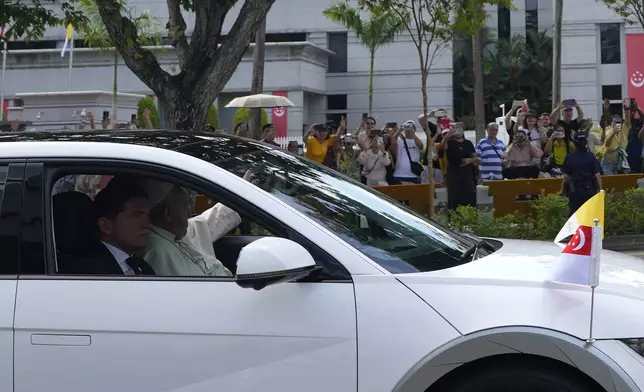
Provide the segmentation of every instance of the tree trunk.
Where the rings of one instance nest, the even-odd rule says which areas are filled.
[[[117,119],[117,104],[118,82],[118,52],[115,48],[114,53],[114,59],[113,82],[113,86],[112,109],[112,114],[111,112],[112,123],[113,127],[116,123]]]
[[[209,108],[235,71],[247,50],[252,34],[257,32],[275,0],[213,1],[200,3],[195,12],[195,20],[189,43],[183,32],[178,35],[175,47],[179,59],[181,71],[176,75],[172,75],[165,71],[154,54],[139,43],[137,30],[131,19],[122,14],[120,0],[96,0],[99,13],[109,36],[112,40],[125,64],[138,78],[150,88],[159,99],[160,107],[166,127],[186,131],[201,131],[205,125]],[[183,28],[185,22],[181,13],[182,0],[167,0],[173,26]],[[226,29],[228,34],[223,34],[224,20],[229,21],[226,17],[235,5],[240,5],[231,27]]]
[[[206,126],[208,110],[212,104],[209,93],[205,88],[190,89],[170,88],[171,95],[158,96],[159,105],[163,107],[160,114],[164,117],[165,128],[169,129],[202,131]]]
[[[428,128],[423,130],[426,134],[427,142],[427,150],[429,190],[429,216],[432,217],[435,215],[434,199],[435,189],[433,178],[433,150],[431,134]],[[428,110],[428,101],[427,88],[428,70],[426,69],[421,56],[421,82],[423,106],[423,113],[427,118]]]
[[[251,90],[251,94],[261,94],[263,91],[264,67],[265,63],[265,46],[266,24],[265,18],[256,34],[253,58],[253,68]],[[250,110],[249,129],[255,139],[260,140],[263,136],[261,130],[261,108],[260,108]]]
[[[476,141],[483,139],[485,136],[485,106],[483,81],[484,75],[483,75],[482,46],[481,33],[479,29],[473,36],[472,41],[473,70],[474,82],[474,101],[476,132]]]
[[[374,78],[374,68],[375,56],[375,52],[374,50],[370,50],[370,68],[369,81],[368,104],[368,111],[369,115],[372,115],[373,101]]]
[[[561,51],[562,37],[561,33],[562,27],[562,22],[563,0],[555,0],[555,11],[553,46],[553,66],[552,73],[553,71],[552,90],[552,108],[558,106],[561,101]]]

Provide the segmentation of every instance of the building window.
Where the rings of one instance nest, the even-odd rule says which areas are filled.
[[[498,39],[509,39],[511,34],[510,10],[504,6],[498,6]]]
[[[347,95],[345,94],[340,94],[338,95],[327,95],[327,110],[346,110],[347,108]]]
[[[306,41],[307,37],[307,33],[301,32],[303,33],[267,33],[265,37],[265,42],[302,42]],[[255,42],[256,34],[252,34],[251,42]]]
[[[28,50],[41,49],[56,49],[58,41],[54,40],[45,40],[41,41],[7,41],[7,50],[11,51],[12,50],[25,50],[30,49]]]
[[[610,103],[610,113],[614,115],[617,114],[622,114],[622,85],[602,85],[602,99],[609,99]]]
[[[601,64],[617,64],[621,63],[621,39],[620,24],[613,23],[609,24],[599,24],[600,32],[601,62]]]
[[[328,49],[336,54],[328,56],[328,73],[340,73],[347,72],[347,35],[346,31],[341,33],[328,33],[327,39],[328,43]]]
[[[537,32],[539,28],[538,27],[538,0],[525,0],[525,14],[526,32],[533,31]]]

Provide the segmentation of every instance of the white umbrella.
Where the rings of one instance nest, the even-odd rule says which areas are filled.
[[[296,105],[286,97],[264,94],[255,94],[257,95],[252,95],[235,98],[225,107],[230,108],[234,107],[239,108],[270,108],[294,106]]]

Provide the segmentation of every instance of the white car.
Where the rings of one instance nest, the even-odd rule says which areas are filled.
[[[644,261],[606,250],[602,255],[602,275],[595,299],[595,341],[588,343],[591,298],[589,288],[545,282],[561,250],[553,243],[475,238],[446,229],[379,193],[308,160],[258,142],[222,135],[190,134],[167,131],[4,134],[0,139],[0,179],[2,195],[0,210],[0,392],[227,391],[494,392],[505,391],[582,392],[596,391],[623,392],[644,391]],[[218,257],[237,274],[233,277],[70,275],[57,272],[57,257],[62,237],[52,226],[52,187],[67,174],[90,173],[138,173],[179,183],[227,205],[266,230],[266,235],[226,235],[214,244]],[[254,172],[257,186],[241,178],[249,169]],[[71,220],[78,205],[68,211],[71,230],[79,230]]]

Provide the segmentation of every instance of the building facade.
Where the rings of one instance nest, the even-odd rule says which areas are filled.
[[[369,55],[367,49],[359,43],[356,36],[323,16],[322,11],[337,0],[277,0],[267,18],[267,40],[264,88],[265,92],[286,95],[297,105],[287,110],[288,136],[301,135],[309,124],[346,116],[350,127],[357,126],[363,113],[367,111],[369,76]],[[597,118],[601,96],[618,100],[625,94],[626,72],[623,36],[632,29],[598,2],[586,0],[566,0],[564,8],[562,75],[562,97],[578,98],[589,117]],[[378,50],[375,62],[373,116],[381,123],[415,119],[422,110],[418,56],[410,36],[402,33],[395,42]],[[14,98],[16,94],[69,90],[68,54],[62,59],[60,53],[66,32],[60,27],[47,30],[41,42],[10,42],[5,83],[5,98]],[[488,26],[500,36],[524,33],[528,29],[551,30],[553,21],[553,0],[515,0],[515,10],[488,8]],[[83,47],[82,37],[76,37],[72,73],[72,90],[111,90],[113,82],[113,56]],[[444,108],[451,114],[453,108],[453,53],[448,48],[435,58],[428,80],[429,107]],[[252,69],[252,46],[216,102],[220,115],[220,128],[231,129],[234,110],[224,106],[234,98],[249,93]],[[116,70],[119,91],[124,93],[151,94],[150,89],[140,82],[120,60]],[[167,16],[166,2],[161,0],[130,0],[139,10],[147,9],[159,19],[159,25],[164,27]],[[171,48],[158,48],[157,55],[162,65],[171,73],[176,69],[176,59]],[[234,9],[226,20],[225,31],[229,29],[238,12]],[[187,21],[191,25],[193,17],[188,14]]]

